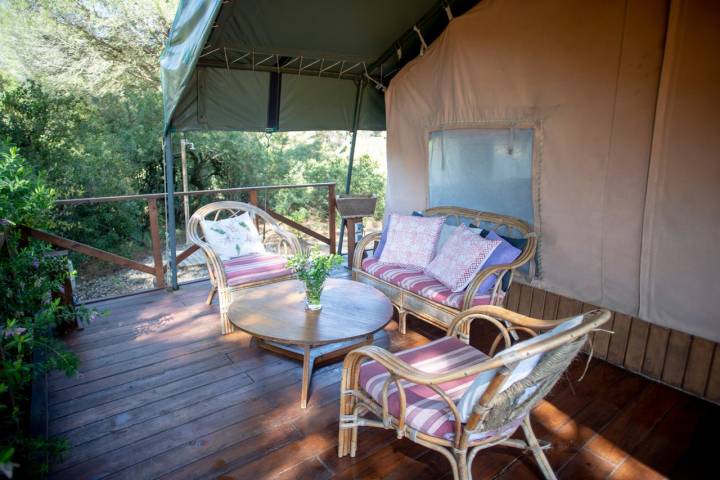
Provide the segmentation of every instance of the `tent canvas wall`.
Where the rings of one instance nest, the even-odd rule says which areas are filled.
[[[388,211],[407,212],[428,206],[428,146],[431,131],[487,125],[531,125],[536,129],[535,182],[535,226],[540,235],[541,277],[533,283],[550,291],[640,317],[654,323],[720,341],[719,260],[714,251],[720,239],[720,127],[715,117],[720,109],[720,56],[707,45],[720,45],[720,8],[717,2],[694,0],[639,0],[616,0],[604,2],[487,0],[454,20],[423,56],[409,63],[392,81],[386,95],[388,142]]]

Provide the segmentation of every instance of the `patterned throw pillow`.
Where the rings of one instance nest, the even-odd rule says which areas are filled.
[[[445,221],[445,217],[421,217],[391,214],[388,231],[387,240],[379,259],[379,262],[424,268],[428,265],[434,256],[436,244],[442,227]]]
[[[464,225],[460,225],[447,240],[438,254],[425,269],[425,273],[433,277],[439,281],[453,292],[463,291],[481,268],[493,252],[502,242],[498,240],[490,240],[483,238]]]
[[[246,212],[241,215],[236,217],[215,221],[204,220],[201,222],[206,241],[220,257],[223,260],[242,256],[253,253],[264,253],[265,249],[262,240],[256,227],[249,214]]]

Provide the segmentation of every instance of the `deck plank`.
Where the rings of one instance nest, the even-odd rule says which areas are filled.
[[[360,431],[357,458],[337,458],[337,420],[341,363],[318,367],[312,381],[309,409],[299,409],[300,364],[254,347],[247,336],[239,332],[220,337],[217,305],[204,305],[208,283],[195,283],[175,292],[158,291],[97,303],[92,307],[109,312],[84,330],[73,333],[65,341],[81,358],[80,376],[68,379],[56,374],[50,377],[50,428],[53,435],[67,438],[71,447],[65,458],[52,467],[51,478],[155,478],[176,479],[193,478],[278,479],[331,478],[452,479],[446,459],[436,452],[396,437],[394,431],[364,428]],[[565,377],[531,415],[538,436],[555,444],[547,454],[560,478],[631,478],[688,477],[709,465],[714,434],[720,425],[720,408],[598,360],[593,360],[582,382],[575,381],[584,371],[586,357],[582,356],[570,366],[571,389]],[[651,332],[646,323],[616,315],[613,327],[617,335],[597,339],[600,354],[615,363],[627,362],[631,368],[662,369],[668,378],[717,395],[720,363],[706,344],[674,337],[678,358],[703,370],[683,380],[674,367],[646,361],[647,348],[664,339]],[[537,478],[539,473],[531,454],[496,446],[479,453],[472,467],[474,478]],[[533,315],[551,318],[578,313],[582,303],[514,284],[508,303]],[[376,336],[376,344],[396,352],[442,336],[442,332],[410,318],[408,334],[400,335],[394,321]]]

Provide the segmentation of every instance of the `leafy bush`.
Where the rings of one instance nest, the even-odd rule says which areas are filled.
[[[63,286],[69,275],[66,258],[49,256],[49,246],[39,242],[22,240],[17,230],[6,220],[35,227],[46,227],[52,223],[51,211],[56,193],[34,174],[16,150],[5,145],[0,154],[0,219],[4,219],[0,236],[0,298],[3,308],[0,312],[0,472],[12,476],[14,467],[19,466],[19,475],[26,477],[40,476],[47,472],[46,458],[52,458],[65,448],[63,440],[35,438],[29,434],[29,414],[32,379],[53,370],[61,370],[69,375],[77,370],[77,358],[53,336],[53,329],[59,325],[77,318],[87,319],[89,315],[87,311],[61,305],[59,298],[53,299],[53,293],[62,292]]]
[[[9,220],[16,224],[42,228],[49,226],[52,222],[52,210],[56,194],[54,190],[47,187],[45,183],[36,178],[25,161],[18,153],[17,148],[2,143],[0,147],[0,219]]]

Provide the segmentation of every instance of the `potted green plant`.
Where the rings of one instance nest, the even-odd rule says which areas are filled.
[[[319,310],[322,308],[321,299],[321,295],[327,278],[331,270],[342,263],[342,256],[335,254],[324,254],[320,252],[319,248],[315,247],[308,253],[303,252],[289,258],[288,263],[288,267],[293,270],[301,281],[305,284],[306,296],[306,308],[309,310]]]

